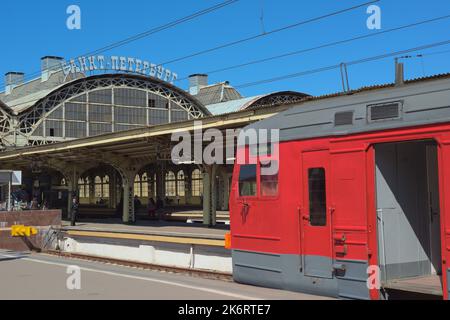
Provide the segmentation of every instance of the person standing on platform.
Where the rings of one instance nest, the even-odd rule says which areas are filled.
[[[39,209],[39,205],[38,200],[36,197],[34,198],[33,199],[30,206],[30,210],[37,210]]]
[[[148,213],[151,218],[154,218],[156,214],[157,206],[153,198],[150,198],[148,206]]]
[[[135,195],[134,200],[134,209],[136,213],[139,212],[139,211],[141,207],[141,202],[138,196],[139,195]]]
[[[75,196],[74,195],[72,200],[71,215],[71,226],[75,226],[76,224],[76,219],[78,214],[79,208],[79,202],[77,197]]]

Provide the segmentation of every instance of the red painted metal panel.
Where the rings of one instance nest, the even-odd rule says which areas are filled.
[[[449,263],[450,259],[450,233],[448,232],[450,229],[450,188],[449,184],[450,180],[450,143],[447,143],[448,139],[443,137],[439,146],[438,158],[439,174],[439,182],[441,214],[440,216],[441,224],[441,251],[443,267],[442,268],[442,278],[444,297],[445,301],[449,299],[448,294],[448,282],[447,271],[450,267]]]
[[[307,151],[302,154],[302,171],[303,178],[302,183],[303,195],[302,200],[303,206],[301,210],[301,234],[303,254],[308,255],[331,257],[332,255],[331,222],[331,214],[332,210],[330,199],[330,177],[331,175],[329,161],[329,150],[320,150],[318,151]],[[314,168],[323,168],[325,172],[325,181],[326,205],[323,210],[326,218],[324,225],[313,225],[310,209],[310,192],[308,176],[308,171]],[[321,239],[321,241],[317,241],[316,239]]]
[[[372,145],[367,151],[366,162],[365,166],[367,174],[366,184],[366,188],[367,228],[368,254],[368,261],[370,266],[379,266],[378,255],[378,247],[377,224],[377,220],[375,188],[376,183],[375,178],[375,150]],[[369,291],[371,299],[376,300],[380,299],[380,293],[378,289],[373,289]]]
[[[331,158],[332,175],[330,191],[332,199],[332,205],[335,209],[333,220],[333,231],[335,240],[335,246],[345,245],[346,249],[345,252],[336,252],[336,258],[367,261],[367,244],[366,231],[367,225],[366,194],[362,193],[357,197],[354,196],[355,190],[365,190],[366,186],[366,179],[365,160],[366,154],[364,148],[355,148],[333,154]],[[360,243],[364,243],[363,247],[360,246],[354,247],[349,242],[352,238],[357,239]]]
[[[280,144],[279,196],[272,199],[257,197],[250,199],[243,199],[238,197],[238,174],[239,166],[235,165],[230,204],[232,243],[233,249],[295,255],[324,254],[336,258],[336,254],[345,254],[345,259],[367,260],[370,265],[378,265],[376,220],[375,181],[375,153],[372,145],[382,143],[434,139],[439,145],[439,169],[441,212],[443,270],[449,269],[450,253],[450,162],[450,124],[437,124],[418,127],[403,128],[371,133],[358,134],[341,137],[331,137],[285,142]],[[308,242],[303,243],[300,234],[309,234],[308,226],[301,222],[301,217],[307,206],[304,196],[307,180],[299,162],[301,155],[306,152],[316,150],[330,150],[321,154],[323,158],[330,157],[329,179],[331,186],[328,193],[331,201],[329,206],[334,208],[332,236],[325,232],[308,235]],[[245,222],[242,217],[242,212],[245,202],[250,206]],[[447,299],[447,274],[443,272],[444,294]],[[379,299],[378,290],[371,290],[371,299]],[[345,234],[346,244],[335,240]],[[327,249],[330,238],[335,251]]]

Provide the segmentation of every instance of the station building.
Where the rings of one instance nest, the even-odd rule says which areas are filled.
[[[25,81],[25,73],[8,71],[5,75],[5,91],[0,93],[0,156],[0,168],[23,171],[23,191],[30,199],[37,198],[41,205],[62,209],[67,215],[71,194],[78,194],[81,205],[81,214],[96,217],[119,216],[127,223],[148,215],[147,205],[151,199],[163,201],[167,209],[185,208],[203,210],[205,223],[214,224],[216,210],[227,211],[233,164],[212,167],[191,163],[175,165],[170,158],[170,133],[192,125],[194,120],[209,119],[210,126],[217,126],[221,129],[242,127],[259,119],[244,112],[261,109],[264,116],[269,116],[278,107],[288,105],[304,99],[307,95],[296,92],[279,92],[246,98],[227,82],[208,84],[208,75],[196,74],[189,77],[189,88],[184,90],[169,82],[175,78],[171,71],[161,70],[151,63],[144,63],[151,71],[147,73],[142,72],[137,58],[114,57],[113,61],[124,61],[122,65],[110,67],[107,62],[101,70],[96,65],[86,66],[86,60],[93,61],[90,57],[79,60],[81,68],[72,61],[67,67],[62,57],[46,56],[41,59],[41,74],[32,80]],[[223,116],[236,114],[233,121],[225,122]],[[7,154],[20,155],[9,162]],[[125,62],[134,63],[134,69],[125,66]],[[135,199],[139,199],[140,207],[135,209]],[[49,155],[57,150],[58,157]],[[129,140],[140,135],[147,137]]]

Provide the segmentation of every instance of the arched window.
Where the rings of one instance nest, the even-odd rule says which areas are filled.
[[[90,198],[91,190],[91,181],[89,177],[86,177],[84,180],[84,184],[85,186],[84,191],[85,189],[84,194],[85,198]]]
[[[134,185],[134,196],[136,196],[140,197],[141,195],[141,184],[140,177],[138,174],[135,176]]]
[[[103,178],[102,183],[102,197],[105,198],[109,198],[110,196],[110,183],[109,176],[107,175]]]
[[[201,196],[203,193],[203,183],[201,171],[199,169],[195,169],[192,173],[191,177],[192,179],[192,196]]]
[[[171,197],[177,196],[176,195],[176,179],[175,174],[171,171],[170,171],[166,173],[165,182],[166,196]]]
[[[109,176],[107,175],[102,178],[98,176],[95,177],[94,181],[94,185],[95,197],[98,198],[109,198],[110,196]]]
[[[87,198],[89,197],[88,193],[86,196],[86,183],[84,179],[82,178],[81,177],[78,181],[79,197],[82,198]]]
[[[134,196],[143,197],[148,197],[148,180],[147,173],[143,173],[141,177],[138,173],[135,177],[134,186]]]
[[[144,197],[148,197],[149,192],[148,191],[148,176],[146,172],[142,175],[141,182],[141,196]]]
[[[102,179],[98,176],[96,176],[94,180],[94,185],[95,197],[100,198],[102,197]]]
[[[18,129],[21,134],[25,134],[30,143],[37,145],[49,142],[91,136],[143,127],[198,118],[208,114],[207,110],[191,99],[189,95],[178,90],[174,90],[159,82],[151,79],[138,79],[121,74],[101,78],[95,77],[88,77],[82,80],[82,84],[75,82],[50,94],[44,99],[33,107],[34,112],[28,112],[18,116]],[[42,117],[36,116],[36,110],[43,110]],[[7,116],[0,114],[0,119]],[[46,102],[51,100],[51,104]]]
[[[185,196],[185,176],[183,171],[182,170],[177,173],[177,195],[182,197]]]

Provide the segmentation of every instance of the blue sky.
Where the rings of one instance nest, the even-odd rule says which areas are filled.
[[[40,70],[40,56],[55,55],[67,58],[75,57],[221,2],[223,0],[168,0],[164,1],[136,0],[119,1],[99,0],[44,0],[38,1],[2,1],[0,13],[0,25],[2,32],[2,45],[0,49],[0,72],[21,71],[30,74]],[[120,55],[137,57],[159,63],[183,56],[204,49],[261,33],[261,7],[264,11],[264,23],[266,31],[366,2],[362,0],[337,1],[333,0],[241,0],[235,4],[205,16],[105,53],[107,55]],[[209,82],[228,81],[237,86],[246,83],[316,68],[441,41],[450,40],[450,18],[443,21],[303,54],[211,75]],[[167,65],[181,77],[255,60],[374,32],[366,27],[366,7],[209,54]],[[450,14],[450,0],[381,0],[378,4],[382,10],[382,30],[440,16]],[[241,89],[244,96],[283,90],[294,90],[316,95],[334,92],[341,90],[340,74],[337,70]],[[350,88],[390,82],[394,79],[393,57],[384,60],[349,67]],[[411,78],[440,73],[450,72],[450,45],[426,50],[422,54],[445,52],[406,61],[406,77]],[[66,29],[66,8],[72,4],[79,5],[82,11],[82,30],[71,30]],[[179,86],[186,88],[187,82],[179,82]]]

